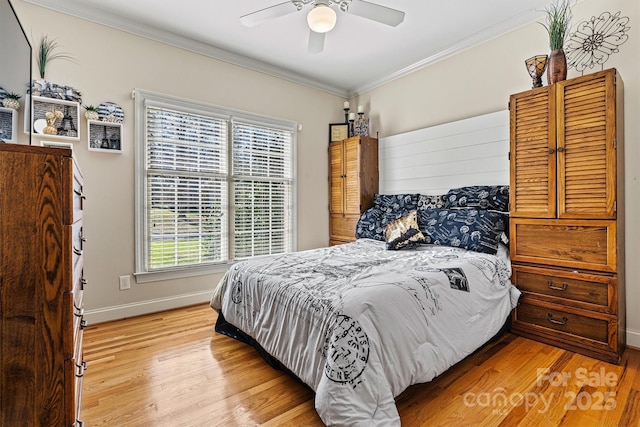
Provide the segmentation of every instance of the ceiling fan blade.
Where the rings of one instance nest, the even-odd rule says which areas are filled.
[[[261,10],[244,15],[240,17],[241,24],[247,27],[253,27],[262,23],[297,11],[297,9],[291,1],[287,1]]]
[[[309,37],[308,52],[312,54],[316,54],[322,52],[324,48],[325,34],[327,33],[318,33],[314,31],[310,30],[309,33]]]
[[[405,13],[401,11],[376,4],[367,2],[363,0],[355,0],[349,5],[348,12],[362,17],[376,21],[380,23],[395,27],[396,26],[403,22]]]

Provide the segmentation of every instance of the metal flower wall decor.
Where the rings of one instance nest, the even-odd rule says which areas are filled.
[[[597,65],[602,67],[612,54],[619,52],[619,46],[628,40],[629,18],[620,16],[621,11],[614,14],[604,12],[598,17],[594,16],[590,19],[579,23],[567,42],[564,49],[567,54],[568,67],[583,73],[587,68],[592,69]]]

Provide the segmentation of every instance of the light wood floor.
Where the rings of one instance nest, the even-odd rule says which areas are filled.
[[[269,367],[252,348],[213,331],[217,314],[205,304],[191,307],[86,327],[84,332],[85,358],[88,364],[83,386],[82,417],[87,427],[110,426],[323,426],[314,409],[312,392],[292,377]],[[508,333],[460,363],[429,384],[413,385],[396,399],[403,426],[457,426],[472,425],[495,426],[640,426],[640,350],[627,350],[619,367],[522,338]]]

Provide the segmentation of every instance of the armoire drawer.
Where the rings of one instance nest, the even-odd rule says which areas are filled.
[[[512,261],[533,263],[607,272],[616,272],[616,220],[561,220],[510,218],[510,256]]]
[[[549,304],[539,304],[525,298],[514,311],[514,324],[525,327],[529,326],[542,331],[546,330],[558,340],[558,332],[562,333],[561,339],[575,339],[579,341],[583,339],[609,345],[609,330],[610,322],[615,322],[615,317],[607,315],[595,316],[591,313]]]
[[[355,240],[355,232],[357,223],[360,217],[359,215],[350,215],[332,214],[330,217],[330,238],[334,240],[353,241]]]
[[[585,309],[614,314],[617,312],[616,298],[617,276],[557,269],[543,268],[532,266],[526,266],[514,264],[513,269],[512,282],[525,294],[534,298]]]

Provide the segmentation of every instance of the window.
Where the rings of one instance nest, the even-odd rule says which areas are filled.
[[[232,261],[254,256],[294,251],[294,192],[293,166],[296,123],[272,119],[136,90],[136,277],[140,282],[220,271]]]

